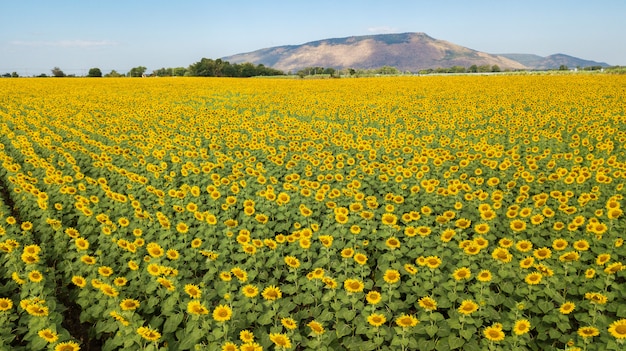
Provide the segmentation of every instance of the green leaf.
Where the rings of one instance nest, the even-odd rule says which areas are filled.
[[[448,345],[450,349],[456,349],[462,347],[465,343],[465,341],[461,338],[457,337],[453,335],[450,335],[448,338]]]
[[[261,325],[267,325],[271,324],[274,316],[271,310],[263,314],[257,319],[257,323]]]
[[[349,325],[345,323],[340,321],[337,325],[336,332],[337,338],[341,338],[345,336],[349,335],[352,333],[352,329]]]
[[[544,313],[548,313],[548,312],[553,310],[554,308],[554,304],[544,300],[540,301],[539,301],[537,305]]]
[[[617,317],[626,318],[626,304],[620,304],[617,308],[617,309],[616,313]]]
[[[426,351],[435,349],[436,343],[435,345],[435,341],[422,338],[420,338],[417,342],[417,349],[421,351]],[[393,346],[396,339],[401,340],[401,338],[399,337],[394,337],[392,344]],[[400,345],[399,341],[396,345]]]
[[[163,331],[162,329],[163,334],[166,334],[174,332],[182,321],[184,317],[184,313],[177,313],[169,316],[165,322],[163,326]]]
[[[356,311],[352,310],[348,310],[347,308],[342,308],[337,314],[338,317],[343,319],[349,322],[353,320],[356,314]]]
[[[318,315],[316,319],[321,322],[328,321],[332,320],[334,316],[334,313],[327,309],[325,309]]]
[[[459,333],[461,337],[465,339],[465,340],[469,340],[473,337],[474,333],[474,331],[470,329],[461,329]]]
[[[438,328],[438,326],[434,324],[433,324],[425,327],[425,330],[428,335],[432,338],[433,337],[437,334]]]
[[[165,299],[161,305],[161,309],[163,314],[165,315],[169,315],[173,311],[175,307],[178,303],[178,297],[174,295],[173,295]]]
[[[500,289],[504,292],[508,294],[512,294],[515,289],[514,285],[510,282],[509,281],[505,281],[500,284]]]

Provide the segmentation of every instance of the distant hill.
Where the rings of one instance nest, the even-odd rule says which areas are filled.
[[[435,39],[424,33],[398,33],[347,37],[318,40],[299,45],[278,46],[225,57],[221,59],[234,63],[249,62],[255,64],[260,64],[287,72],[294,72],[309,67],[330,67],[338,69],[350,68],[359,69],[370,69],[391,66],[403,71],[415,72],[424,69],[446,68],[456,66],[468,67],[473,66],[498,65],[502,70],[537,69],[557,68],[562,65],[573,67],[579,66],[583,67],[599,65],[608,66],[607,64],[584,60],[561,54],[549,56],[544,58],[536,55],[514,54],[501,55],[485,53],[442,40]]]
[[[539,70],[550,69],[556,69],[563,65],[570,68],[598,66],[603,67],[609,67],[610,65],[606,63],[586,60],[563,54],[556,54],[545,57],[529,54],[500,54],[500,55],[516,61],[530,68]]]

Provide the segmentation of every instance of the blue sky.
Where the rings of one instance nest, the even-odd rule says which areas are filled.
[[[384,33],[424,32],[432,37],[489,53],[529,53],[543,56],[560,53],[616,65],[626,65],[626,0],[567,1],[557,0],[496,1],[480,0],[391,0],[377,1],[363,0],[269,1],[251,0],[211,1],[189,0],[168,1],[160,0],[0,0],[2,15],[0,22],[0,74],[15,71],[22,75],[50,74],[52,68],[58,65],[65,73],[83,75],[92,67],[99,67],[105,74],[114,69],[123,73],[136,66],[145,66],[150,71],[163,67],[186,67],[204,57],[213,59],[273,46],[299,44],[320,39]]]

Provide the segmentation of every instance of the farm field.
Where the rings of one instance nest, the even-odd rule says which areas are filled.
[[[626,337],[625,207],[626,159],[626,76],[566,75],[558,76],[452,76],[311,80],[166,78],[144,79],[0,79],[0,350],[100,350],[624,350]]]

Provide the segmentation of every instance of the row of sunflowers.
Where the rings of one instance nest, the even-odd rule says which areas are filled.
[[[626,336],[626,290],[624,265],[626,150],[625,77],[600,75],[411,77],[328,80],[248,79],[16,79],[0,81],[0,342],[0,348],[19,350],[372,350],[622,350]]]

